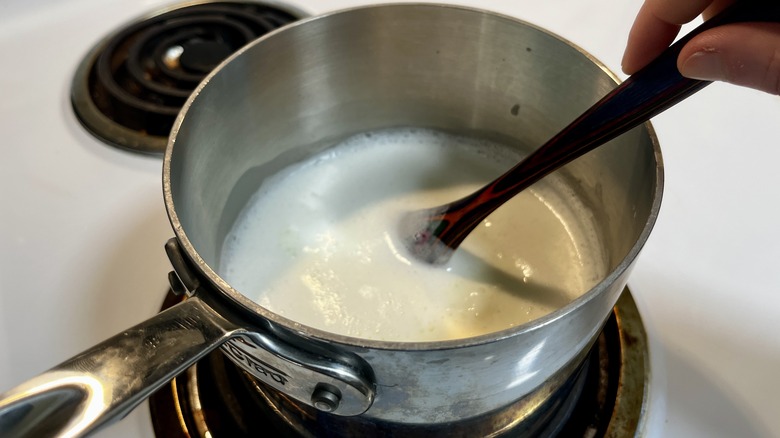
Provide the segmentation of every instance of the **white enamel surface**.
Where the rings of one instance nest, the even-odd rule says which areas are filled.
[[[68,97],[70,79],[81,57],[98,41],[117,26],[171,2],[74,0],[30,2],[7,0],[0,3],[0,128],[3,152],[0,161],[0,350],[0,390],[4,390],[156,312],[165,293],[168,265],[162,246],[171,235],[161,197],[161,160],[110,149],[86,133],[73,116]],[[653,380],[647,431],[648,437],[777,436],[780,432],[780,379],[776,376],[780,365],[780,273],[775,264],[780,259],[779,206],[777,123],[780,118],[780,99],[757,92],[717,83],[654,120],[666,164],[665,195],[660,217],[629,282],[651,335]],[[525,0],[454,1],[525,19],[573,41],[617,72],[630,23],[640,4],[639,0],[555,0],[544,2]],[[147,407],[143,406],[98,436],[123,438],[151,436]],[[326,0],[289,2],[314,14],[370,2]]]

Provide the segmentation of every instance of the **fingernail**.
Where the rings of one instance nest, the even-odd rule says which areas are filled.
[[[713,81],[726,79],[726,72],[725,65],[721,56],[718,52],[712,51],[699,51],[690,56],[682,65],[680,71],[683,76],[693,79]]]

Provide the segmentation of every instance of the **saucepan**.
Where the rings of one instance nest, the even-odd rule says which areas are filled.
[[[431,342],[389,342],[343,336],[307,326],[269,311],[228,284],[217,271],[223,240],[244,205],[263,180],[277,170],[361,132],[400,126],[421,127],[500,141],[526,151],[542,143],[616,85],[616,79],[602,64],[574,45],[542,29],[510,17],[464,7],[424,4],[364,6],[303,20],[253,42],[229,58],[204,80],[186,103],[173,128],[164,160],[164,199],[175,236],[165,246],[174,268],[170,276],[172,288],[188,297],[183,302],[61,364],[2,395],[0,402],[0,429],[5,437],[57,433],[68,436],[89,433],[125,415],[152,392],[217,347],[248,374],[292,399],[332,416],[351,416],[397,424],[450,424],[489,413],[520,400],[545,382],[566,379],[588,351],[624,287],[631,268],[656,219],[662,194],[662,165],[659,147],[649,124],[643,125],[560,169],[598,223],[608,271],[604,278],[579,298],[541,318],[516,327],[471,338]]]

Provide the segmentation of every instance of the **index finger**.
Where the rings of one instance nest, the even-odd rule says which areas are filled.
[[[642,10],[644,10],[663,22],[675,25],[681,25],[689,22],[698,16],[709,7],[713,0],[646,0]]]
[[[673,42],[679,32],[681,25],[691,21],[713,4],[713,0],[646,0],[639,12],[629,34],[627,45],[622,62],[622,70],[629,75],[634,73],[654,59]],[[715,4],[723,1],[716,0]]]

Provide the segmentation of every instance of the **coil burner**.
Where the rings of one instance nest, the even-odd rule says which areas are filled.
[[[106,143],[135,151],[149,153],[163,153],[169,132],[180,109],[199,82],[223,60],[250,41],[302,17],[301,12],[279,6],[253,2],[212,2],[169,9],[132,23],[111,34],[94,47],[80,64],[72,83],[71,99],[76,115],[85,128]]]
[[[549,386],[543,385],[534,394],[480,418],[470,419],[450,425],[423,425],[405,426],[400,431],[397,425],[381,424],[364,420],[359,417],[339,417],[322,413],[310,407],[301,405],[250,377],[234,365],[219,351],[209,355],[150,398],[150,407],[155,434],[165,438],[263,436],[296,437],[377,436],[381,437],[480,436],[525,437],[631,437],[641,434],[647,401],[647,389],[649,376],[646,334],[639,314],[630,292],[626,288],[599,338],[577,371],[561,385]],[[178,298],[170,294],[163,307],[173,305]]]

